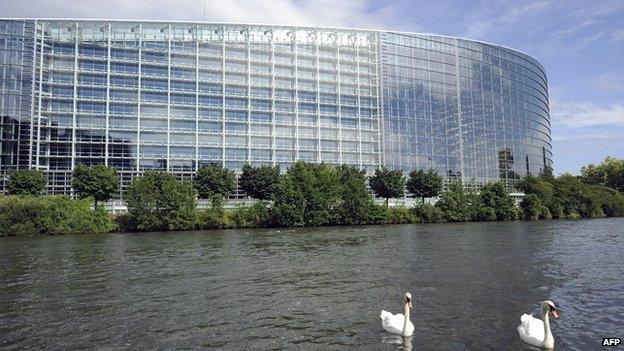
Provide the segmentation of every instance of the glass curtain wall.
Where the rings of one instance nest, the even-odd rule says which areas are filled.
[[[459,181],[468,186],[476,187],[493,180],[503,180],[509,187],[518,179],[528,173],[539,174],[552,165],[552,159],[547,84],[543,67],[535,60],[527,55],[497,46],[460,39],[436,36],[395,33],[381,33],[384,134],[384,161],[387,166],[406,170],[434,168],[445,177],[447,182]]]
[[[528,55],[496,45],[434,35],[309,27],[168,22],[63,20],[0,20],[0,135],[0,170],[3,187],[9,169],[36,167],[47,172],[51,193],[71,194],[71,172],[77,164],[106,164],[120,171],[123,187],[136,175],[149,170],[164,170],[189,179],[201,165],[215,163],[239,172],[244,164],[280,166],[284,170],[297,160],[354,165],[371,173],[379,165],[405,170],[435,168],[448,182],[456,181],[470,187],[501,179],[510,186],[526,173],[540,174],[552,165],[547,83],[544,67]]]
[[[3,191],[6,184],[8,173],[16,169],[29,168],[30,157],[34,141],[38,136],[32,134],[32,118],[33,70],[33,63],[35,32],[34,23],[20,20],[2,20],[0,24],[0,191]]]
[[[39,23],[45,35],[37,47],[41,54],[43,104],[41,114],[46,117],[38,127],[45,136],[40,145],[42,151],[35,156],[35,166],[55,172],[55,192],[69,192],[69,173],[76,164],[107,164],[120,170],[125,185],[136,174],[153,169],[170,171],[187,178],[202,164],[216,163],[238,171],[245,163],[279,165],[283,170],[297,160],[335,164],[346,163],[370,170],[379,164],[381,155],[380,116],[378,91],[377,34],[372,32],[286,27],[172,23],[84,21],[44,21]]]

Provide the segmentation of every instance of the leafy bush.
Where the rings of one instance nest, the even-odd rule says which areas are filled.
[[[525,219],[532,220],[540,218],[540,213],[542,213],[542,208],[544,207],[542,203],[542,199],[538,195],[534,194],[526,194],[520,205],[523,211],[523,216]]]
[[[502,221],[518,219],[516,217],[515,203],[513,199],[509,194],[507,187],[501,182],[495,182],[484,185],[480,189],[480,198],[482,207],[490,208],[494,210],[496,215],[496,220]],[[490,218],[488,217],[482,217],[482,215],[489,214],[489,210],[479,209],[478,212],[480,218]],[[488,219],[480,219],[483,220],[490,220]]]
[[[491,207],[485,206],[480,206],[475,212],[473,216],[473,220],[478,221],[496,221],[497,219],[497,213],[495,209]]]
[[[542,206],[539,216],[540,219],[551,219],[553,218],[551,213],[547,206]]]
[[[281,177],[280,183],[277,186],[273,198],[274,204],[271,209],[271,215],[274,225],[286,227],[298,227],[304,225],[305,198],[300,190],[296,185],[294,180],[291,175],[286,174]]]
[[[398,207],[394,208],[388,208],[387,224],[401,224],[418,223],[417,219],[413,212],[409,209],[402,207]]]
[[[453,184],[450,190],[441,194],[440,199],[435,206],[439,208],[444,213],[444,217],[447,221],[456,222],[471,221],[480,205],[480,200],[478,195],[471,191],[465,189],[459,184]]]
[[[105,210],[98,208],[94,210],[91,207],[92,199],[73,200],[65,196],[23,197],[8,196],[0,198],[0,236],[62,235],[69,234],[100,234],[114,231],[117,227],[108,215]]]
[[[134,179],[129,186],[124,196],[128,209],[128,213],[134,229],[142,231],[167,230],[181,230],[194,229],[196,222],[196,193],[190,181],[178,181],[174,175],[165,172],[151,171]]]
[[[368,224],[384,224],[388,222],[388,208],[384,205],[385,206],[374,204],[373,205],[370,209],[368,216]]]
[[[364,172],[353,166],[342,165],[337,168],[339,174],[340,196],[341,200],[336,209],[337,223],[348,225],[369,223],[374,204],[373,199],[366,186],[366,177]]]
[[[263,201],[259,201],[250,206],[244,207],[239,207],[234,213],[233,219],[236,227],[241,228],[245,228],[266,227],[271,224],[271,220],[267,202]]]
[[[439,208],[433,205],[429,204],[422,204],[417,206],[413,209],[415,217],[416,217],[418,222],[423,223],[438,223],[444,221],[444,212]]]
[[[276,226],[318,226],[338,223],[339,219],[336,210],[341,202],[341,192],[340,175],[337,169],[326,164],[315,164],[298,161],[290,167],[282,177],[273,194],[274,205],[271,212]]]

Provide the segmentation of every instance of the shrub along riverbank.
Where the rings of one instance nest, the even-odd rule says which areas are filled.
[[[475,221],[501,221],[523,219],[580,218],[598,218],[624,215],[624,194],[599,182],[607,179],[614,184],[619,184],[617,176],[600,176],[601,165],[584,168],[591,170],[593,177],[564,175],[556,177],[545,175],[538,177],[528,176],[517,182],[517,189],[527,194],[518,207],[502,182],[486,184],[476,191],[464,189],[460,184],[453,184],[448,191],[442,192],[442,178],[433,171],[413,171],[406,180],[402,172],[379,168],[368,180],[370,187],[377,196],[388,199],[404,196],[406,190],[423,200],[413,208],[389,208],[385,205],[377,205],[367,188],[367,178],[364,172],[353,167],[297,162],[282,175],[277,168],[266,166],[257,167],[245,166],[239,181],[241,189],[258,200],[254,205],[230,210],[224,209],[224,199],[235,190],[236,182],[234,172],[215,166],[206,166],[200,169],[195,180],[178,180],[174,175],[163,172],[149,172],[133,180],[124,194],[129,213],[111,217],[100,207],[93,208],[95,193],[99,201],[106,201],[116,189],[114,172],[101,166],[97,169],[80,168],[77,181],[84,175],[90,180],[80,187],[79,194],[83,199],[75,200],[59,196],[35,196],[40,190],[29,190],[24,179],[35,179],[34,183],[40,186],[40,179],[32,174],[20,178],[19,196],[0,196],[0,236],[49,235],[80,233],[101,233],[119,231],[155,231],[265,227],[290,227],[336,225],[419,223]],[[211,207],[197,209],[197,197],[210,199]],[[424,203],[424,198],[438,196],[440,200],[434,205]],[[624,160],[620,163],[624,171]]]

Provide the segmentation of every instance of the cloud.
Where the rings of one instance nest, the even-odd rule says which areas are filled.
[[[175,0],[110,0],[106,1],[86,0],[66,0],[62,1],[42,0],[25,0],[3,5],[3,17],[39,17],[129,19],[156,20],[183,20],[250,23],[289,24],[320,26],[355,27],[370,28],[401,28],[407,25],[403,20],[399,8],[391,4],[379,4],[372,0],[312,0],[303,2],[296,0]]]
[[[624,28],[619,28],[610,33],[610,42],[613,43],[617,42],[622,41],[624,40]]]
[[[559,104],[557,103],[552,103],[551,113],[551,122],[555,125],[565,126],[571,128],[582,128],[592,126],[602,126],[606,125],[619,126],[624,126],[624,104],[618,103],[603,107],[590,102],[567,102]]]
[[[467,27],[465,32],[460,35],[469,38],[482,38],[485,36],[491,36],[506,30],[510,26],[518,23],[524,20],[528,17],[534,16],[542,12],[550,7],[552,3],[551,1],[535,1],[522,6],[515,6],[510,2],[513,5],[500,9],[492,8],[491,3],[483,3],[476,7],[468,16]],[[495,14],[497,10],[501,13],[499,15]]]
[[[624,92],[624,75],[622,75],[611,73],[605,73],[597,76],[592,79],[591,84],[592,87],[602,92],[613,93]]]
[[[580,23],[575,23],[567,28],[555,31],[552,35],[554,37],[559,37],[568,36],[568,35],[577,33],[582,29],[586,27],[591,26],[598,23],[597,21],[593,20],[589,19],[591,20],[586,20]]]

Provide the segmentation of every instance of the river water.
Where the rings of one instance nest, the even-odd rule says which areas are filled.
[[[524,312],[539,313],[537,303],[550,298],[562,309],[562,318],[551,322],[557,350],[600,350],[603,337],[624,337],[624,219],[597,220],[336,227],[305,229],[272,229],[23,238],[0,238],[0,349],[122,349],[327,350],[480,350],[485,349],[530,350],[518,337],[516,329]],[[379,311],[402,312],[402,295],[409,290],[415,299],[411,317],[416,329],[411,339],[394,338],[381,329]]]

